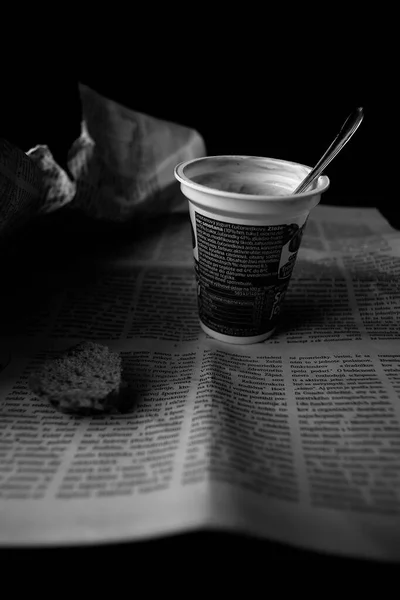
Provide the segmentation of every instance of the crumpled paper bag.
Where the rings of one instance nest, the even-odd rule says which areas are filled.
[[[125,221],[144,211],[163,209],[163,203],[167,203],[173,187],[176,191],[173,169],[177,163],[205,155],[205,147],[203,139],[197,131],[178,124],[160,120],[142,113],[136,112],[100,95],[85,85],[79,85],[83,115],[81,136],[72,146],[68,156],[68,167],[76,183],[77,188],[72,207],[81,209],[90,216],[113,221]]]
[[[68,173],[57,164],[47,146],[39,145],[24,152],[7,141],[0,139],[0,240],[34,215],[52,212],[63,207],[78,210],[93,218],[116,223],[128,222],[140,216],[152,215],[172,211],[182,201],[173,172],[175,165],[182,161],[204,156],[206,152],[204,140],[196,130],[176,123],[166,121],[135,111],[99,94],[84,84],[79,84],[82,109],[81,135],[72,145],[68,153]]]

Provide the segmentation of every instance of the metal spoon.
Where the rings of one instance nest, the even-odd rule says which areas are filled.
[[[350,114],[342,126],[339,132],[329,147],[319,161],[300,184],[291,194],[297,194],[305,191],[310,185],[322,172],[326,167],[336,156],[353,135],[361,123],[364,115],[363,108],[359,107]]]

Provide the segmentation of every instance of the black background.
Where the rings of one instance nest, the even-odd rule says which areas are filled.
[[[378,190],[377,181],[382,182],[382,172],[374,174],[377,158],[387,154],[383,144],[386,133],[382,127],[387,119],[386,108],[381,97],[376,96],[361,76],[352,76],[350,84],[340,93],[346,73],[347,61],[323,72],[311,82],[301,82],[280,72],[263,74],[269,67],[258,63],[247,65],[244,58],[237,57],[226,66],[221,60],[215,65],[195,69],[188,58],[180,63],[179,69],[166,58],[129,68],[126,74],[127,65],[116,70],[110,58],[99,72],[98,65],[68,66],[50,74],[35,72],[10,82],[1,100],[4,105],[1,115],[1,135],[25,150],[38,143],[47,144],[60,164],[65,161],[68,148],[80,132],[81,110],[77,83],[81,81],[104,95],[138,111],[196,128],[204,138],[208,154],[247,154],[288,159],[311,165],[315,164],[337,133],[349,113],[358,106],[364,106],[365,120],[354,137],[327,170],[334,195],[373,197]]]
[[[389,51],[371,52],[371,47],[357,39],[348,50],[315,63],[313,59],[316,47],[307,51],[296,47],[290,55],[277,48],[271,56],[271,48],[252,45],[249,34],[243,46],[226,39],[215,47],[211,41],[205,46],[189,48],[186,53],[172,45],[155,47],[152,53],[137,44],[81,56],[51,55],[46,47],[46,59],[51,67],[12,71],[4,77],[1,98],[0,135],[25,150],[39,143],[47,144],[58,162],[65,167],[67,151],[80,132],[81,111],[78,87],[79,80],[104,95],[133,109],[159,118],[177,122],[197,129],[204,138],[208,154],[244,154],[282,158],[313,166],[333,140],[349,113],[358,106],[364,107],[365,118],[356,134],[325,171],[332,183],[321,202],[372,206],[376,205],[394,214],[393,197],[395,193],[393,174],[397,169],[394,146],[398,129],[396,102],[398,94],[393,75],[393,60]]]

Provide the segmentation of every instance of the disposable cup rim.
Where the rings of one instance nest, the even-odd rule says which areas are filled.
[[[330,181],[327,175],[320,175],[317,180],[317,185],[304,192],[295,194],[291,193],[277,196],[265,194],[248,194],[236,192],[230,192],[214,188],[194,182],[183,172],[192,164],[211,159],[258,159],[300,166],[310,171],[312,167],[295,161],[291,161],[283,159],[262,156],[246,155],[211,155],[188,160],[178,163],[174,169],[174,175],[179,182],[193,189],[204,193],[210,195],[210,194],[232,199],[245,200],[249,200],[258,202],[267,200],[273,202],[279,202],[310,197],[325,192],[329,187]]]

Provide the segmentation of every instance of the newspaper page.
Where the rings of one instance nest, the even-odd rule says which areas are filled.
[[[4,139],[0,138],[0,247],[4,240],[8,240],[12,233],[36,213],[40,204],[41,184],[42,179],[40,170],[32,160],[22,151]]]
[[[186,211],[153,221],[140,236],[121,238],[116,245],[97,244],[62,263],[58,256],[44,264],[36,255],[19,270],[6,274],[2,291],[0,366],[0,543],[4,546],[136,540],[207,527],[246,533],[318,551],[385,560],[400,560],[400,233],[393,230],[377,210],[319,206],[311,212],[285,302],[280,326],[271,340],[248,346],[235,346],[211,339],[199,329],[190,230]],[[126,414],[90,417],[71,416],[59,412],[29,392],[28,376],[40,363],[82,340],[98,341],[121,353],[125,375],[137,394],[133,410]]]

